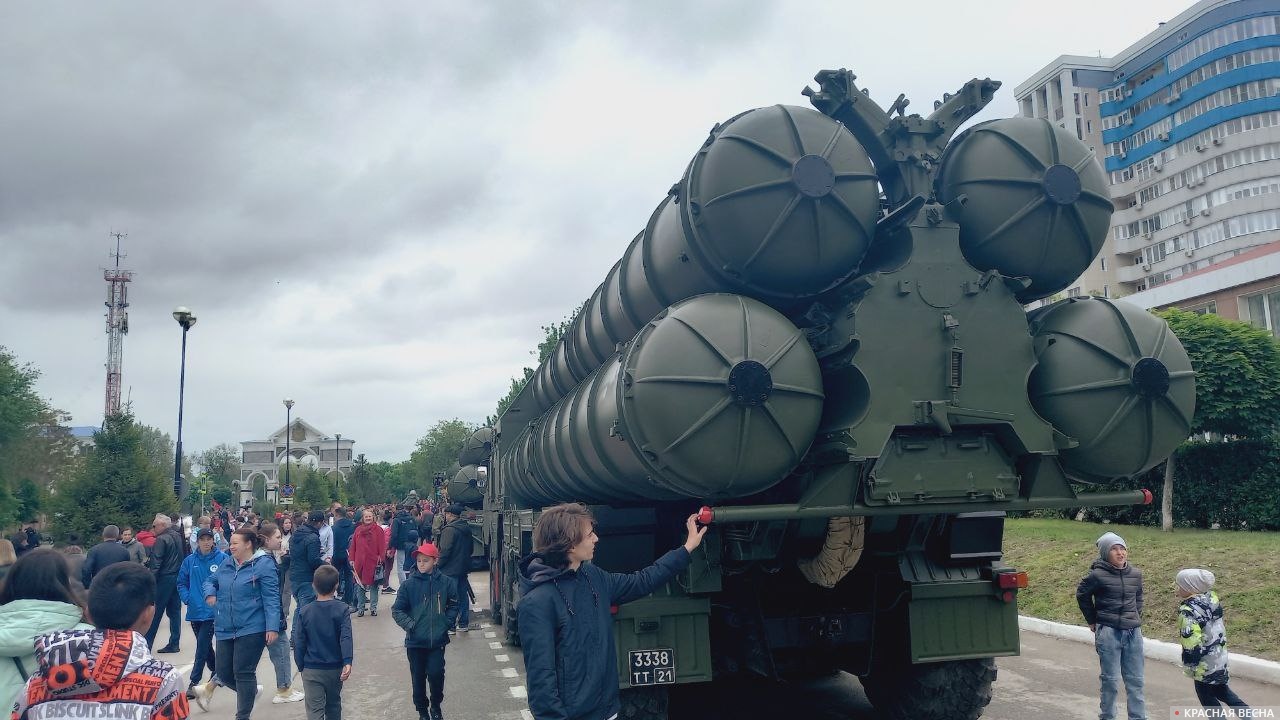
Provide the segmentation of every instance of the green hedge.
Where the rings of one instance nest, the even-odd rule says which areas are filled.
[[[1218,442],[1187,442],[1177,450],[1173,505],[1175,525],[1184,527],[1211,528],[1216,524],[1225,529],[1280,530],[1280,442],[1269,438]],[[1086,508],[1086,519],[1126,524],[1159,526],[1163,489],[1163,464],[1142,476],[1129,480],[1101,484],[1090,490],[1105,491],[1146,487],[1156,495],[1153,504],[1145,506]],[[1075,517],[1077,510],[1063,511],[1035,511],[1026,515],[1034,517]]]

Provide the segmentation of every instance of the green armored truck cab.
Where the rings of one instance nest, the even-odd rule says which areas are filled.
[[[496,426],[484,499],[494,614],[512,641],[519,639],[517,561],[531,551],[531,532],[539,509],[565,500],[590,503],[598,520],[597,564],[611,571],[639,570],[679,541],[683,519],[694,510],[711,528],[690,569],[657,594],[617,609],[615,626],[625,717],[666,717],[666,687],[746,675],[776,679],[842,670],[857,674],[882,718],[977,718],[990,699],[995,657],[1018,653],[1017,596],[1028,577],[1001,562],[1004,518],[1009,511],[1151,502],[1146,490],[1091,494],[1080,483],[1138,475],[1160,462],[1188,435],[1194,407],[1194,375],[1185,352],[1163,321],[1137,307],[1102,298],[1073,298],[1025,312],[1024,306],[1064,290],[1097,256],[1113,212],[1104,175],[1093,154],[1072,135],[1044,120],[1010,117],[955,131],[989,102],[1000,83],[975,79],[937,103],[929,116],[907,115],[903,96],[884,111],[843,70],[818,73],[809,108],[779,105],[747,111],[713,127],[687,168]]]

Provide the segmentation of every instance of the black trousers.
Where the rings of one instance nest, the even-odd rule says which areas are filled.
[[[1247,704],[1229,688],[1228,683],[1216,684],[1209,684],[1196,681],[1194,683],[1196,694],[1201,704],[1207,708],[1220,708],[1222,702],[1233,708],[1249,708]]]
[[[169,618],[169,638],[168,647],[178,647],[181,636],[181,617],[182,603],[177,588],[177,575],[156,575],[155,612],[152,623],[145,637],[150,648],[154,651],[156,647],[155,641],[162,619],[162,615],[167,613]]]
[[[333,566],[339,571],[339,583],[337,597],[341,600],[354,608],[356,604],[354,585],[352,581],[352,568],[349,559],[344,558],[342,559],[334,559],[332,562]]]
[[[413,702],[420,716],[426,716],[431,706],[440,707],[443,700],[444,692],[445,667],[444,648],[428,648],[406,647],[410,670]],[[428,682],[430,687],[430,701],[428,704],[427,689]]]
[[[265,633],[256,633],[228,640],[218,640],[216,651],[217,679],[222,684],[235,689],[237,696],[236,720],[248,720],[253,708],[257,692],[257,667],[265,646]]]
[[[190,684],[195,685],[200,683],[203,677],[203,671],[207,666],[211,677],[216,676],[216,654],[214,646],[214,620],[205,620],[203,621],[191,621],[190,626],[197,639],[194,663],[190,676]]]

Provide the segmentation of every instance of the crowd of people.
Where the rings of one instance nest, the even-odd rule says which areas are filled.
[[[87,554],[73,537],[62,551],[43,546],[34,524],[0,543],[0,657],[0,705],[15,708],[12,717],[95,717],[94,703],[134,706],[129,717],[182,720],[190,714],[189,699],[206,709],[218,686],[236,693],[236,720],[248,720],[260,693],[256,669],[265,650],[276,672],[275,704],[305,701],[308,720],[342,720],[342,686],[353,673],[352,617],[376,616],[381,594],[396,594],[391,615],[403,631],[413,702],[421,720],[443,719],[445,650],[454,634],[468,631],[472,592],[466,579],[472,552],[471,533],[458,503],[437,509],[425,503],[347,508],[336,502],[329,509],[261,518],[248,508],[196,518],[188,534],[178,518],[158,513],[146,530],[107,524]],[[530,710],[534,718],[614,718],[620,709],[612,613],[617,606],[648,595],[687,567],[707,528],[688,517],[686,542],[638,573],[612,574],[591,564],[597,541],[591,512],[580,503],[544,508],[534,525],[533,552],[519,563],[522,599],[518,611]],[[1097,540],[1098,556],[1076,591],[1080,609],[1094,636],[1101,669],[1100,718],[1112,719],[1123,682],[1129,720],[1144,720],[1142,626],[1144,599],[1142,572],[1130,562],[1128,544],[1114,532]],[[1203,706],[1248,707],[1229,687],[1223,611],[1211,570],[1181,570],[1175,579],[1183,663]],[[165,615],[169,616],[168,641],[155,655],[179,652],[183,607],[197,647],[185,690],[181,672],[151,654]],[[291,661],[301,674],[303,690],[293,687]],[[394,573],[400,590],[389,587]]]
[[[168,692],[157,693],[152,710],[164,710],[166,720],[189,714],[189,699],[205,709],[218,686],[234,690],[237,720],[247,720],[262,689],[255,670],[265,650],[275,670],[274,704],[305,702],[311,720],[341,720],[341,686],[353,672],[351,617],[376,616],[380,594],[394,594],[392,575],[412,589],[423,577],[449,585],[451,602],[432,621],[419,627],[422,599],[403,595],[405,608],[394,613],[405,630],[412,670],[427,627],[433,631],[427,646],[441,652],[449,636],[469,630],[456,588],[465,587],[472,547],[469,527],[458,504],[438,508],[427,502],[349,508],[335,502],[326,510],[259,516],[250,506],[233,511],[218,507],[186,526],[178,517],[159,513],[148,527],[137,531],[127,525],[104,525],[100,541],[85,552],[73,536],[59,549],[44,545],[35,522],[0,543],[0,706],[40,697],[37,685],[47,668],[40,654],[54,647],[85,646],[110,654],[140,641],[149,663],[142,671],[173,667],[154,656],[181,652],[183,613],[195,639],[195,655],[186,689],[172,698]],[[119,591],[146,605],[129,617],[115,616],[104,623],[95,611],[95,597],[109,603]],[[461,582],[434,569],[442,552],[430,541],[442,536],[447,565],[464,578]],[[100,682],[99,692],[77,696],[75,702],[109,702],[115,696]],[[442,695],[423,708],[423,718],[441,718]],[[443,662],[433,660],[431,676],[442,692]],[[167,643],[155,644],[167,616]],[[302,676],[302,688],[295,687],[292,662]],[[124,669],[132,672],[141,648]]]

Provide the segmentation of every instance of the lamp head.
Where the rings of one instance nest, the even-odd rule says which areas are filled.
[[[172,315],[177,322],[183,327],[184,331],[189,329],[195,324],[197,319],[193,312],[188,308],[184,306],[179,306],[173,311]]]
[[[290,398],[286,398],[282,401],[285,407],[290,409],[294,406],[294,401]]]

